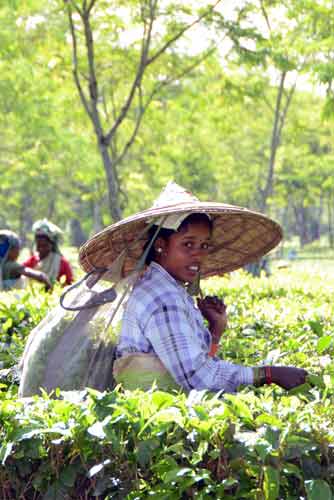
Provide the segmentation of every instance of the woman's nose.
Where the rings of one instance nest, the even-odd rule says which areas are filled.
[[[203,257],[207,256],[208,252],[208,250],[204,248],[200,247],[194,247],[192,253],[193,256],[197,256],[202,258]]]

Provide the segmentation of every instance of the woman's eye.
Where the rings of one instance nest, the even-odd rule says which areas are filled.
[[[202,245],[202,249],[206,249],[205,250],[209,248],[209,244],[207,243],[203,243]]]
[[[192,248],[192,243],[190,242],[186,242],[185,245],[187,248]]]

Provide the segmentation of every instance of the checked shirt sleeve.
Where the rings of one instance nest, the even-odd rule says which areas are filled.
[[[145,336],[150,342],[156,354],[178,384],[187,390],[195,389],[199,390],[204,389],[215,391],[223,390],[227,392],[235,392],[239,385],[253,383],[253,372],[251,368],[238,365],[223,361],[215,357],[210,357],[206,347],[200,335],[196,334],[187,316],[188,312],[183,304],[175,300],[163,300],[151,315],[145,327]]]

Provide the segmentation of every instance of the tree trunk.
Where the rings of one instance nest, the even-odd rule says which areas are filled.
[[[327,202],[328,220],[328,236],[330,249],[334,247],[334,229],[333,224],[334,220],[333,213],[333,201],[331,195],[329,195],[328,198]]]
[[[80,220],[76,218],[71,218],[70,222],[70,226],[71,244],[77,248],[81,246],[87,239],[87,238],[82,228]]]
[[[320,239],[321,235],[321,222],[323,210],[323,199],[321,196],[319,206],[305,208],[306,214],[307,227],[308,237],[308,243],[315,241]]]
[[[273,193],[275,164],[277,151],[281,141],[282,131],[293,95],[296,87],[296,81],[294,84],[289,90],[284,100],[284,88],[287,71],[281,71],[280,81],[277,93],[273,125],[270,148],[270,156],[268,166],[267,176],[264,189],[260,189],[261,200],[260,198],[260,211],[267,212],[268,200]]]
[[[50,220],[52,220],[55,213],[55,208],[56,202],[55,197],[50,196],[48,206],[47,214],[47,218]],[[50,194],[51,196],[51,193]]]
[[[96,11],[94,19],[92,14],[96,0],[77,2],[73,0],[65,1],[72,43],[73,73],[74,80],[83,106],[93,126],[97,141],[98,148],[101,155],[107,180],[108,196],[108,207],[113,220],[118,222],[122,217],[122,211],[119,198],[120,188],[117,170],[134,142],[139,130],[143,116],[153,99],[163,87],[174,81],[179,80],[201,63],[211,52],[211,48],[203,52],[204,57],[198,57],[195,62],[187,66],[180,72],[177,65],[165,82],[158,81],[143,99],[143,82],[144,74],[152,64],[171,49],[188,31],[207,17],[211,17],[217,6],[223,0],[217,0],[212,4],[203,9],[196,18],[185,25],[181,24],[180,28],[157,48],[151,46],[155,30],[155,26],[160,24],[159,15],[163,20],[164,14],[160,13],[159,3],[157,0],[146,2],[138,2],[141,12],[140,21],[142,25],[142,36],[138,61],[130,81],[129,89],[123,103],[118,110],[116,106],[110,117],[104,96],[113,92],[113,83],[114,78],[110,78],[110,90],[105,93],[101,88],[105,86],[97,80],[100,73],[101,61],[96,55],[93,29],[96,29],[97,37],[100,29],[96,22],[100,12]],[[137,110],[134,125],[128,134],[116,160],[110,156],[109,148],[117,134],[120,127],[131,111],[136,106]],[[114,52],[109,50],[108,65],[113,66],[112,61],[119,58],[118,47]],[[105,125],[105,119],[101,120],[101,109],[107,121],[111,118],[112,122],[109,126]],[[84,73],[85,62],[81,63],[83,57],[87,65]],[[104,60],[102,66],[106,65]]]
[[[107,145],[106,145],[101,141],[99,141],[99,150],[102,158],[105,171],[107,179],[108,189],[108,204],[109,208],[113,221],[119,221],[122,217],[122,211],[120,207],[119,198],[119,187],[116,175],[110,155],[110,153]]]
[[[307,220],[306,208],[301,206],[299,207],[294,206],[294,210],[296,219],[296,226],[300,241],[300,246],[303,247],[308,241]]]
[[[98,200],[94,200],[92,203],[92,207],[93,225],[93,232],[94,234],[102,230],[104,226],[103,220],[101,212],[101,206]]]
[[[268,166],[267,177],[264,189],[262,190],[262,194],[260,202],[260,211],[266,212],[268,203],[268,199],[273,192],[273,188],[274,172],[276,155],[277,151],[280,141],[280,135],[282,127],[280,124],[280,118],[282,102],[286,73],[284,70],[281,74],[280,82],[277,94],[276,101],[274,120],[271,138],[270,151],[270,156]]]
[[[320,238],[320,223],[318,219],[317,219],[314,218],[309,221],[308,242],[310,242],[321,239]]]
[[[70,220],[70,239],[72,246],[79,247],[87,240],[87,236],[84,232],[81,225],[80,218],[81,214],[83,210],[83,204],[80,198],[74,200],[73,208],[74,216]]]
[[[24,194],[21,201],[20,213],[19,228],[19,235],[23,246],[26,245],[29,240],[32,230],[33,220],[31,211],[31,207],[33,207],[33,202],[30,194]],[[30,240],[31,244],[29,245],[32,250],[33,240],[32,235]]]

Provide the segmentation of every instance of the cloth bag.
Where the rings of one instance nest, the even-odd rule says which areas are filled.
[[[61,300],[62,305],[55,307],[30,333],[20,364],[21,378],[19,389],[19,397],[25,397],[40,393],[42,389],[49,392],[57,388],[64,390],[80,390],[86,387],[91,387],[99,390],[112,389],[115,384],[112,374],[115,349],[126,297],[137,276],[135,273],[110,288],[105,288],[101,283],[101,273],[93,272],[67,290]],[[64,305],[65,296],[68,303]]]
[[[120,324],[126,301],[131,289],[144,269],[147,255],[166,217],[164,217],[138,260],[134,269],[128,276],[122,279],[122,270],[129,251],[143,236],[155,222],[148,223],[130,245],[125,247],[108,269],[93,269],[81,280],[68,288],[61,298],[60,305],[51,311],[46,317],[30,334],[19,366],[22,374],[19,390],[19,397],[25,397],[40,393],[42,389],[49,392],[57,388],[64,390],[80,390],[86,387],[94,388],[99,390],[112,389],[116,383],[113,377],[113,365]],[[106,280],[115,284],[106,288],[103,284]],[[66,296],[69,302],[65,307],[64,300]]]

